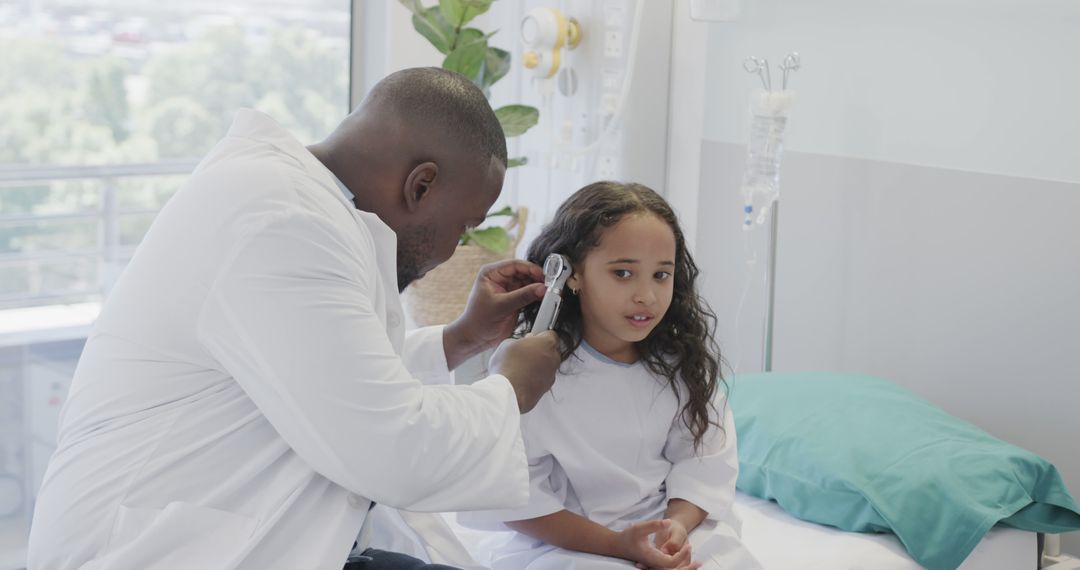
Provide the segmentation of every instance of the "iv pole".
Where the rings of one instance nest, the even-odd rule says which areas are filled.
[[[772,372],[775,300],[776,264],[778,237],[779,195],[777,195],[770,206],[771,212],[766,280],[767,298],[763,337],[762,368],[764,372]],[[744,61],[743,68],[750,73],[758,74],[767,93],[772,95],[772,86],[771,75],[767,60],[750,57]],[[788,77],[790,72],[799,70],[801,66],[801,58],[797,52],[792,52],[785,57],[780,67],[783,71],[782,93],[788,93]],[[778,185],[778,174],[774,174],[777,178],[776,182]]]
[[[770,226],[768,260],[766,272],[767,304],[765,317],[763,347],[763,361],[762,368],[764,372],[772,372],[774,310],[775,296],[775,281],[777,242],[778,231],[779,197],[771,205],[771,217]]]

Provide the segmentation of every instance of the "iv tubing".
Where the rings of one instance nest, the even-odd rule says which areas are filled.
[[[636,0],[634,20],[632,27],[629,52],[619,99],[614,112],[604,129],[595,140],[585,146],[560,149],[571,154],[587,154],[596,150],[599,146],[615,129],[625,108],[630,89],[633,79],[639,45],[639,38],[645,3],[649,0]]]

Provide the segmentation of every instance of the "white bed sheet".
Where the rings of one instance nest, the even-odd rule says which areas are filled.
[[[799,520],[786,513],[777,504],[738,493],[733,508],[742,520],[742,536],[744,543],[768,570],[918,570],[923,567],[914,562],[894,535],[853,533]],[[402,513],[381,506],[372,511],[371,525],[376,529],[371,536],[371,546],[405,553],[426,560],[472,570],[486,569],[491,551],[511,534],[478,531],[457,525],[454,515]],[[959,570],[1034,570],[1036,566],[1036,534],[1005,527],[995,527],[984,538]]]
[[[733,508],[743,521],[742,540],[767,569],[834,570],[921,570],[921,566],[910,557],[898,539],[892,534],[869,534],[853,533],[796,519],[784,511],[775,503],[739,493]],[[1007,527],[993,527],[959,569],[964,570],[1023,570],[1036,568],[1036,534]]]

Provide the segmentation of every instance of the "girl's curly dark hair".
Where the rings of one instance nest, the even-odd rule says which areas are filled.
[[[675,213],[664,199],[648,187],[638,184],[603,181],[591,184],[579,190],[559,207],[553,220],[530,245],[527,255],[529,261],[542,266],[549,253],[559,253],[568,257],[574,268],[581,267],[587,254],[600,243],[604,231],[629,214],[652,213],[667,223],[675,234],[676,250],[672,303],[662,320],[648,336],[636,344],[642,360],[653,373],[666,378],[682,405],[678,383],[682,383],[689,397],[682,407],[682,420],[693,436],[695,449],[700,449],[704,436],[711,425],[724,429],[712,401],[720,385],[726,393],[727,385],[721,374],[719,349],[713,335],[716,325],[716,316],[697,292],[696,286],[699,270],[688,251]],[[564,362],[578,349],[582,341],[582,314],[578,297],[565,293],[554,331],[559,335]],[[520,332],[530,330],[539,308],[538,302],[522,311]]]

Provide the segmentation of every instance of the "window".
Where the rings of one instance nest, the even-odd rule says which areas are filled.
[[[321,139],[349,112],[350,0],[241,0],[149,2],[134,0],[36,0],[32,2],[0,0],[0,221],[0,569],[21,567],[32,503],[55,432],[56,413],[78,354],[89,323],[155,216],[204,154],[225,134],[238,107],[251,107],[267,112],[305,143]]]
[[[0,4],[0,60],[5,71],[0,77],[0,236],[0,309],[102,298],[155,214],[197,162],[225,132],[237,108],[250,106],[267,112],[304,141],[315,141],[327,133],[348,111],[349,0],[281,0],[271,3],[246,1],[148,3],[122,0],[88,2],[41,1]]]

